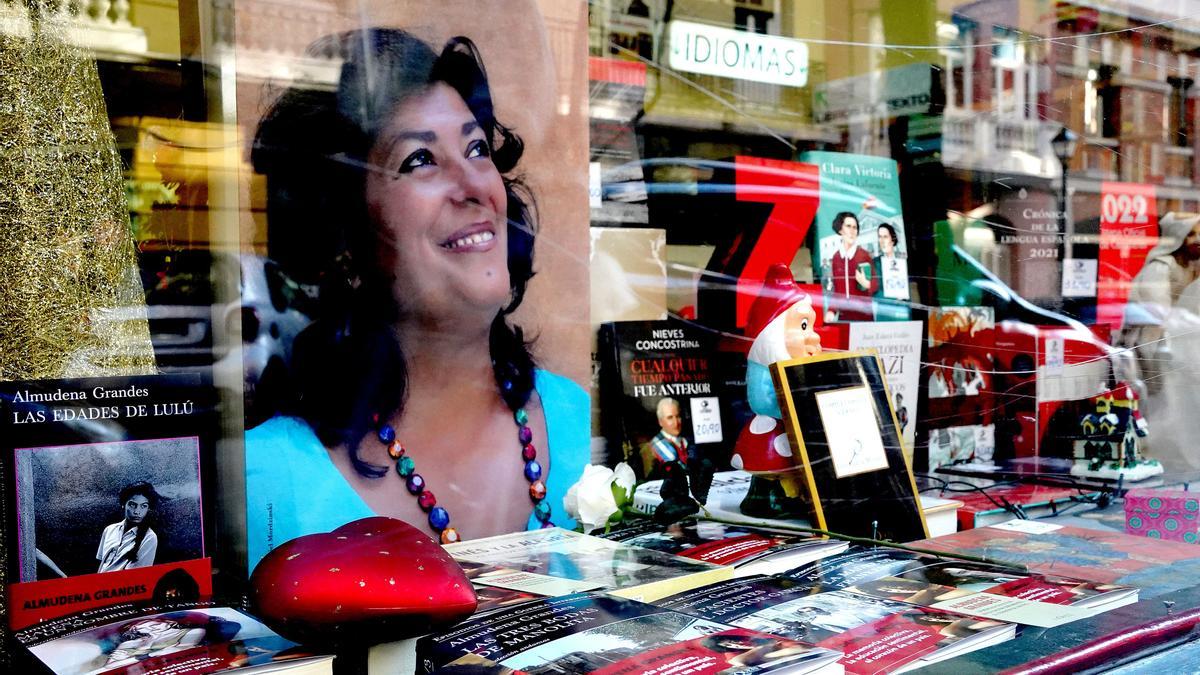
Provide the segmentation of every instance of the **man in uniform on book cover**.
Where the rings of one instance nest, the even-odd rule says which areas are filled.
[[[656,415],[661,430],[651,440],[643,453],[643,459],[648,476],[661,473],[663,464],[678,461],[687,466],[690,443],[682,434],[683,423],[679,403],[675,398],[667,397],[659,400],[656,406]]]
[[[151,514],[158,504],[160,497],[150,483],[143,481],[126,486],[118,496],[124,512],[124,519],[104,528],[96,556],[99,563],[98,573],[150,566],[153,565],[157,547],[157,535],[150,527]]]

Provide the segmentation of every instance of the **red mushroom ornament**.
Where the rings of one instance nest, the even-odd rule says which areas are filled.
[[[366,645],[420,635],[455,624],[471,615],[478,605],[475,590],[461,568],[440,545],[418,529],[402,521],[384,517],[369,517],[349,523],[328,533],[307,535],[288,541],[272,551],[257,565],[251,578],[251,601],[255,611],[267,624],[283,636],[301,643],[330,645],[357,644]]]

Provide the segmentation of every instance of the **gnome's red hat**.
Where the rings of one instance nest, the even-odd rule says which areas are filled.
[[[750,338],[757,337],[767,325],[794,304],[807,296],[796,283],[788,266],[782,263],[775,263],[769,267],[763,285],[749,311],[746,327],[746,336]]]

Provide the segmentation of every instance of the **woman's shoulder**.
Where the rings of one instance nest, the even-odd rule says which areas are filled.
[[[269,450],[271,446],[286,442],[290,448],[318,448],[323,447],[309,424],[301,418],[281,415],[273,417],[253,428],[246,430],[245,435],[246,449],[247,453]]]
[[[306,430],[311,434],[311,428],[302,418],[284,415],[276,415],[256,426],[246,430],[246,440],[269,438],[302,432]]]
[[[551,462],[546,486],[548,491],[547,499],[554,510],[561,510],[562,500],[570,486],[582,475],[584,467],[590,460],[591,399],[587,391],[570,379],[539,368],[535,373],[535,385],[545,416]],[[559,511],[553,520],[556,524],[569,528],[574,527],[574,521]],[[531,515],[530,528],[536,527],[540,524]]]
[[[291,473],[303,472],[317,463],[328,461],[327,451],[309,424],[301,418],[288,416],[276,416],[245,432],[245,460],[247,476],[272,475],[284,468]],[[279,459],[281,449],[286,449],[288,460],[281,468]]]
[[[569,378],[539,368],[535,373],[535,387],[549,424],[555,423],[548,420],[565,421],[567,427],[564,431],[590,430],[591,408],[591,399],[587,391]],[[554,424],[561,428],[564,425]]]
[[[587,392],[572,380],[564,376],[540,368],[535,370],[535,388],[542,399],[563,400],[567,402],[589,404],[590,400]]]

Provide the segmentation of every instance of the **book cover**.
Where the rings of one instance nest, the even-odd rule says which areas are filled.
[[[279,636],[256,619],[236,609],[204,603],[137,604],[126,603],[66,616],[16,632],[14,637],[30,667],[55,675],[194,675],[230,671],[251,673],[263,670],[311,675],[332,673],[332,657],[320,656]]]
[[[1057,526],[1044,533],[1033,533],[988,526],[914,543],[923,548],[956,552],[1022,565],[1035,572],[1088,579],[1095,582],[1137,587],[1141,598],[1153,598],[1189,587],[1200,572],[1200,547],[1180,542],[1164,541],[1112,531],[1064,526]]]
[[[744,518],[748,520],[757,520],[745,516],[738,510],[738,506],[747,493],[752,475],[744,471],[722,471],[714,474],[705,508],[711,513],[723,517]],[[654,480],[639,484],[635,490],[632,507],[639,512],[651,516],[662,501],[660,492],[663,480]]]
[[[1016,627],[1012,624],[919,608],[907,604],[832,589],[816,584],[805,584],[783,577],[754,577],[723,582],[667,598],[659,602],[660,606],[711,620],[813,643],[844,652],[842,663],[848,673],[867,675],[884,672],[899,672],[909,667],[924,665],[1013,637]]]
[[[850,592],[936,609],[1009,622],[1052,627],[1137,601],[1137,588],[1093,583],[1080,579],[1029,573],[1019,568],[925,555],[903,550],[858,550],[820,561],[789,573],[788,577],[810,584],[823,584]]]
[[[847,549],[847,542],[796,533],[790,533],[749,526],[730,525],[712,521],[690,519],[666,526],[649,521],[641,521],[631,526],[600,536],[607,539],[719,565],[729,565],[735,568],[735,576],[772,573],[796,567],[828,555],[833,555]]]
[[[841,673],[839,653],[802,642],[735,627],[638,602],[597,593],[582,593],[537,601],[474,618],[450,630],[419,639],[417,649],[420,672],[429,673],[452,664],[478,663],[480,659],[531,675],[546,673],[601,673],[607,675],[627,675],[676,672],[701,673]]]
[[[546,528],[541,530],[515,533],[447,545],[445,550],[461,562],[486,564],[509,570],[582,583],[590,589],[602,589],[615,595],[648,601],[697,586],[730,578],[733,568],[702,562],[557,528]],[[536,586],[549,587],[545,580],[518,578],[508,575],[502,582],[517,590],[537,592]],[[500,585],[485,575],[477,575],[476,584]]]
[[[891,397],[904,444],[905,453],[911,462],[915,439],[919,394],[922,346],[924,327],[920,321],[895,321],[891,322],[855,322],[848,326],[848,351],[873,351],[879,356],[888,390]]]
[[[880,359],[875,355],[851,352],[842,354],[831,353],[772,364],[771,368],[790,444],[803,473],[815,527],[841,534],[902,542],[929,536],[910,467],[905,457],[898,424],[884,380]]]
[[[801,154],[800,161],[817,165],[819,169],[820,201],[814,224],[813,264],[824,289],[827,321],[903,320],[909,317],[907,302],[910,298],[907,262],[907,248],[897,165],[891,158],[822,151],[810,151]],[[852,216],[857,227],[852,232],[841,227],[846,216]]]
[[[599,337],[601,405],[602,423],[609,448],[621,448],[617,457],[610,449],[610,460],[628,462],[642,478],[655,474],[655,464],[674,456],[723,457],[728,455],[735,434],[727,431],[730,422],[728,410],[717,385],[713,362],[715,351],[712,333],[678,320],[657,321],[622,321],[602,324]]]
[[[928,319],[928,345],[922,376],[926,384],[926,410],[922,413],[919,446],[927,449],[927,453],[917,457],[916,465],[931,471],[946,464],[970,462],[992,463],[996,444],[993,414],[995,384],[995,325],[993,309],[989,307],[930,307]]]
[[[0,455],[5,483],[5,547],[10,551],[4,584],[13,599],[7,623],[16,628],[102,604],[154,599],[196,600],[211,594],[210,548],[214,530],[213,451],[218,431],[215,410],[215,390],[194,374],[0,383]]]
[[[1016,507],[1029,516],[1048,515],[1055,513],[1057,509],[1084,499],[1094,499],[1100,493],[1072,488],[1030,484],[1012,485],[987,485],[976,491],[953,492],[954,498],[963,503],[958,512],[959,529],[966,530],[1011,520],[1013,515],[1009,507]],[[991,483],[985,479],[967,479],[961,478],[957,480],[981,480]]]

